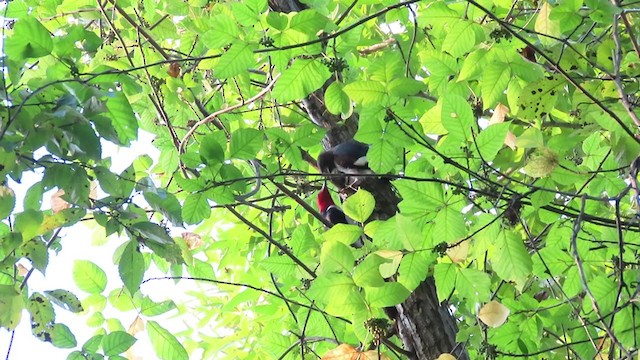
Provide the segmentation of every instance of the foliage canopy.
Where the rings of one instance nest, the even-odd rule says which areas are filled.
[[[139,337],[148,335],[158,358],[296,359],[349,354],[358,343],[379,345],[384,357],[398,354],[374,320],[386,317],[383,309],[403,302],[429,274],[435,278],[438,300],[449,303],[460,328],[457,337],[471,357],[596,358],[631,356],[639,351],[640,310],[638,306],[640,229],[637,180],[640,149],[637,93],[640,62],[636,3],[594,0],[342,1],[305,1],[305,11],[285,13],[270,10],[268,0],[213,1],[12,0],[5,9],[0,146],[0,293],[0,327],[13,330],[20,321],[31,321],[33,336],[70,351],[69,358],[122,358]],[[323,179],[310,164],[321,150],[324,131],[307,114],[309,95],[321,98],[327,114],[359,117],[356,139],[371,145],[367,158],[373,171],[388,175],[402,200],[397,216],[361,225],[339,225],[327,231],[309,208]],[[75,261],[73,280],[81,292],[28,286],[31,272],[41,271],[70,245],[59,232],[81,222],[117,246],[112,269],[102,269],[87,257]],[[129,147],[142,130],[152,134],[160,155],[135,157],[124,171],[115,173],[105,143]],[[196,283],[184,302],[148,297],[143,284],[161,281],[170,295],[177,283]],[[352,218],[363,221],[373,212],[375,198],[361,189],[342,206]],[[73,325],[56,321],[55,311],[78,312],[96,332],[83,339]],[[189,321],[189,329],[175,333],[162,324],[168,314]],[[27,173],[36,173],[40,179],[26,190],[20,183]],[[364,233],[371,239],[361,250],[347,246]],[[107,305],[123,312],[116,320],[101,315]],[[107,273],[117,271],[121,282],[108,278]],[[165,278],[149,278],[159,271]]]

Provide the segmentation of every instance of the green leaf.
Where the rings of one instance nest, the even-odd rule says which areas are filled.
[[[348,294],[353,291],[357,291],[357,288],[351,278],[344,274],[328,273],[319,275],[312,283],[311,287],[308,292],[308,295],[323,303],[327,303],[333,300],[344,298]]]
[[[225,158],[224,154],[224,150],[218,142],[218,137],[214,135],[208,135],[202,139],[199,151],[200,157],[206,165],[215,165],[219,164],[223,162]]]
[[[344,88],[344,92],[348,94],[351,99],[360,105],[364,106],[376,104],[377,105],[382,105],[386,104],[387,92],[384,85],[380,82],[367,80],[358,81],[347,84]]]
[[[53,49],[53,43],[50,32],[36,19],[30,16],[26,16],[18,20],[13,28],[14,34],[5,41],[4,50],[9,57],[13,59],[20,60],[31,58],[39,58],[50,54]]]
[[[313,9],[305,9],[301,11],[294,13],[290,21],[289,28],[308,35],[313,37],[329,23],[329,19],[323,16]]]
[[[588,285],[598,305],[599,311],[603,314],[610,314],[616,306],[618,285],[613,280],[606,276],[602,275],[588,281]]]
[[[453,94],[444,96],[442,108],[442,124],[448,131],[451,138],[457,141],[470,140],[471,136],[471,128],[475,123],[474,116],[471,107],[466,100],[458,95]]]
[[[324,99],[327,110],[333,114],[338,115],[342,113],[350,113],[351,103],[349,97],[343,90],[341,85],[337,81],[333,81],[327,88],[324,95]]]
[[[30,296],[27,304],[27,308],[31,317],[31,326],[33,331],[38,331],[42,329],[46,329],[46,327],[54,322],[55,318],[55,313],[51,302],[40,293],[36,292]]]
[[[5,11],[4,17],[9,18],[22,18],[28,15],[30,11],[29,6],[25,2],[21,1],[11,1],[8,5]]]
[[[396,53],[386,53],[371,63],[367,70],[370,73],[369,78],[374,81],[385,83],[389,83],[393,80],[403,76],[404,61],[400,55]]]
[[[455,284],[455,288],[461,297],[470,299],[471,301],[478,302],[484,302],[489,300],[491,288],[491,279],[487,273],[471,268],[459,268],[456,278]]]
[[[533,120],[537,119],[543,115],[549,113],[555,105],[564,84],[563,80],[554,76],[550,76],[539,81],[529,84],[522,89],[518,101],[517,116],[527,120]]]
[[[11,214],[13,210],[15,205],[16,199],[14,191],[10,188],[4,185],[0,185],[0,219],[3,219],[7,217]]]
[[[40,210],[42,205],[43,193],[43,189],[42,182],[37,182],[29,188],[29,189],[26,193],[24,200],[24,210]]]
[[[76,284],[80,289],[88,293],[93,294],[100,293],[105,290],[107,282],[106,273],[98,266],[91,261],[83,260],[75,260],[73,270],[73,277]]]
[[[155,302],[147,296],[145,296],[142,301],[140,309],[142,314],[146,316],[155,316],[163,314],[176,308],[176,304],[171,300],[167,300],[159,302]]]
[[[370,305],[374,307],[387,307],[396,305],[401,303],[408,298],[411,292],[401,284],[396,282],[385,282],[384,286],[378,287],[366,288],[366,298]]]
[[[505,280],[517,282],[522,287],[532,273],[532,262],[531,257],[527,251],[521,238],[510,230],[503,230],[497,240],[498,251],[491,259],[494,270],[498,276]]]
[[[68,128],[68,131],[65,131],[70,140],[77,146],[72,147],[73,155],[77,156],[80,158],[88,158],[92,160],[101,160],[101,145],[98,137],[89,123],[85,121],[86,122],[79,122]]]
[[[352,219],[359,222],[364,223],[369,217],[373,211],[375,206],[375,200],[373,196],[367,191],[363,189],[359,189],[356,193],[348,197],[342,205],[343,210],[346,215]]]
[[[516,146],[520,148],[536,148],[544,146],[544,140],[542,132],[538,128],[531,127],[526,130],[517,138],[516,142]]]
[[[377,141],[371,145],[367,153],[368,166],[375,172],[383,174],[392,171],[395,164],[396,164],[397,152],[396,147],[388,141]]]
[[[356,285],[362,287],[379,287],[384,285],[385,283],[380,271],[380,265],[391,261],[376,254],[369,254],[366,258],[355,267],[353,274],[353,280]]]
[[[256,158],[257,153],[260,151],[263,143],[264,134],[258,130],[247,128],[239,129],[233,132],[231,136],[230,149],[230,158],[242,159],[246,160]]]
[[[20,322],[23,308],[24,308],[23,298],[19,292],[12,286],[6,285],[0,285],[0,326],[10,330],[15,329]]]
[[[332,272],[342,272],[347,273],[351,272],[354,266],[355,259],[351,250],[348,245],[338,241],[328,241],[323,244],[320,257],[321,268],[323,273]]]
[[[126,197],[129,194],[123,194],[122,183],[123,181],[120,180],[117,175],[113,173],[108,169],[102,166],[98,166],[94,168],[94,172],[97,178],[101,188],[107,193],[116,196]]]
[[[449,30],[442,44],[442,50],[447,52],[455,57],[459,57],[470,51],[475,44],[475,32],[473,29],[474,23],[469,21],[457,21]]]
[[[292,66],[284,71],[273,90],[273,96],[280,102],[287,102],[293,100],[302,98],[321,87],[331,74],[326,67],[317,61],[306,59],[297,59]]]
[[[153,348],[159,359],[166,360],[186,360],[189,358],[187,352],[174,335],[160,326],[157,322],[149,320],[147,323],[147,331]]]
[[[497,62],[493,62],[483,69],[483,75],[481,92],[483,100],[483,109],[493,108],[497,103],[502,101],[505,92],[511,79],[511,69],[508,64]]]
[[[95,335],[88,340],[83,344],[82,349],[83,351],[96,353],[99,350],[102,343],[102,339],[106,336],[103,334],[97,334],[99,335]]]
[[[603,139],[602,135],[598,132],[592,134],[583,141],[582,145],[582,149],[584,153],[582,165],[593,171],[597,171],[603,160],[608,154],[611,148],[605,145],[603,146],[601,143]]]
[[[158,211],[176,226],[181,226],[183,222],[182,217],[182,207],[174,195],[162,189],[154,189],[154,191],[147,191],[143,192],[144,198],[153,209]]]
[[[509,128],[509,123],[497,123],[491,125],[480,132],[476,139],[476,146],[482,157],[486,161],[493,161],[500,149],[504,146],[504,142]]]
[[[446,301],[452,293],[455,287],[457,274],[456,268],[456,264],[446,263],[439,263],[434,266],[434,277],[436,284],[436,290],[438,298],[440,302]]]
[[[117,134],[119,145],[123,145],[128,146],[133,140],[137,139],[138,129],[138,123],[130,104],[126,96],[123,92],[118,91],[110,94],[105,104],[111,123]]]
[[[134,240],[129,240],[123,251],[118,264],[119,275],[125,286],[131,295],[135,294],[139,289],[141,283],[145,272],[145,262],[143,257],[138,248],[138,242]]]
[[[267,258],[260,261],[260,265],[270,272],[276,275],[281,276],[289,276],[295,274],[298,266],[289,256],[285,255],[272,255]]]
[[[433,182],[420,182],[405,180],[394,181],[394,185],[398,190],[403,200],[400,204],[409,204],[422,205],[423,208],[426,209],[444,205],[444,197],[442,187],[440,184]]]
[[[28,258],[31,262],[34,268],[44,274],[49,260],[48,254],[48,250],[46,244],[38,238],[34,238],[23,243],[19,250],[21,255]]]
[[[362,228],[356,225],[346,224],[336,224],[323,234],[323,238],[328,241],[338,241],[342,243],[347,245],[351,244],[355,242],[362,236],[363,232]]]
[[[166,229],[154,223],[144,221],[142,222],[135,223],[130,226],[130,230],[138,234],[143,237],[145,241],[149,241],[154,242],[160,244],[174,244],[173,238],[168,234]]]
[[[487,62],[485,58],[488,52],[487,50],[482,48],[474,51],[464,58],[462,68],[461,68],[458,76],[457,81],[470,80],[477,80],[483,75],[486,68]]]
[[[27,210],[21,213],[15,214],[15,221],[14,225],[15,231],[22,234],[23,239],[28,240],[39,234],[39,230],[43,220],[44,220],[42,212],[34,210]]]
[[[410,291],[415,290],[426,278],[429,273],[429,267],[432,264],[435,257],[426,252],[419,252],[409,253],[403,257],[398,270],[399,275],[397,281]]]
[[[616,315],[613,323],[613,327],[616,331],[616,336],[623,346],[630,348],[634,347],[637,342],[638,325],[640,318],[637,311],[634,311],[633,307],[627,306],[621,308],[620,312]]]
[[[413,95],[415,95],[422,91],[426,89],[426,85],[422,82],[413,79],[401,78],[396,78],[391,81],[387,86],[388,93],[390,96],[404,98]]]
[[[218,15],[210,18],[209,20],[209,30],[202,35],[202,40],[208,48],[213,49],[221,48],[236,41],[239,34],[239,28],[232,17],[224,15]]]
[[[45,291],[44,293],[50,301],[61,307],[66,310],[75,313],[83,312],[83,308],[81,303],[77,296],[69,291],[62,289],[57,289],[55,290]]]
[[[121,354],[129,349],[137,340],[137,339],[124,331],[114,331],[104,336],[102,340],[102,347],[105,355],[110,356]]]
[[[52,326],[51,333],[51,343],[55,346],[59,348],[74,348],[77,344],[76,338],[69,328],[63,324],[57,323]]]
[[[405,248],[409,251],[416,251],[423,250],[427,247],[428,241],[428,237],[424,235],[414,220],[408,216],[403,214],[398,214],[394,217],[396,224],[396,233]]]
[[[209,204],[207,197],[205,193],[195,193],[197,194],[192,194],[185,199],[182,210],[182,216],[184,221],[188,224],[195,224],[199,223],[205,219],[209,218],[211,214],[211,207]]]
[[[184,260],[182,256],[182,251],[179,246],[175,243],[162,243],[151,241],[145,243],[155,254],[171,264],[183,264]]]
[[[447,206],[438,212],[435,219],[432,234],[434,244],[445,242],[448,243],[453,243],[465,237],[466,233],[467,233],[464,218],[461,212],[452,207]]]
[[[214,70],[214,74],[216,78],[223,79],[239,75],[247,71],[248,68],[255,64],[255,60],[251,46],[247,43],[235,42],[228,51],[223,54],[220,59]]]
[[[3,178],[16,167],[16,153],[12,151],[7,151],[0,147],[0,176]]]

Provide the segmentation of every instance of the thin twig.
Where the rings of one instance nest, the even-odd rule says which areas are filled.
[[[601,320],[601,325],[615,346],[619,348],[625,355],[628,359],[630,357],[630,353],[625,348],[618,340],[608,324],[603,319],[600,307],[588,284],[587,279],[577,246],[577,238],[578,234],[581,230],[581,225],[586,203],[586,199],[584,195],[581,199],[581,205],[580,212],[574,223],[574,226],[571,238],[571,243],[572,251],[582,285],[583,288],[590,299],[594,310]]]
[[[632,107],[624,90],[620,76],[620,67],[622,60],[622,47],[620,41],[618,30],[618,21],[617,17],[614,17],[613,24],[613,39],[615,44],[615,48],[613,52],[613,60],[614,74],[613,78],[622,103],[629,116],[633,121],[637,127],[640,127],[640,120],[637,115],[634,111]]]
[[[215,121],[219,116],[234,110],[255,102],[260,99],[268,93],[272,88],[281,74],[274,76],[274,77],[270,83],[266,86],[258,93],[246,101],[242,101],[236,104],[223,109],[217,111],[207,116],[192,126],[183,138],[180,143],[179,149],[179,153],[183,153],[185,150],[186,143],[189,139],[199,127],[207,123]]]
[[[317,277],[316,273],[299,259],[299,258],[292,253],[290,249],[285,246],[281,244],[271,237],[263,230],[250,221],[232,207],[228,205],[227,210],[252,229],[257,232],[262,236],[269,242],[275,246],[292,260],[311,276],[315,279]]]
[[[326,316],[330,316],[333,318],[343,321],[347,323],[351,323],[351,321],[347,319],[329,314],[314,306],[302,303],[282,296],[277,293],[253,285],[242,283],[238,283],[199,277],[170,276],[165,276],[163,277],[156,277],[148,278],[142,281],[141,285],[151,281],[162,280],[188,280],[208,282],[223,285],[227,285],[248,288],[272,296],[276,297],[295,305],[308,309],[316,311]]]

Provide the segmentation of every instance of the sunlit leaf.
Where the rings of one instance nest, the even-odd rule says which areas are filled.
[[[120,277],[130,294],[134,294],[139,288],[145,272],[145,263],[143,257],[138,248],[138,242],[134,240],[129,240],[123,251],[118,264],[118,268]]]
[[[99,267],[91,261],[83,260],[77,260],[74,262],[73,273],[73,277],[76,284],[80,289],[91,294],[100,293],[105,290],[107,282],[106,273]]]
[[[356,221],[360,222],[364,222],[368,219],[372,212],[375,206],[375,201],[374,197],[370,193],[363,189],[359,189],[356,193],[352,195],[344,202],[342,206],[343,210],[347,216]]]
[[[111,356],[121,354],[127,350],[136,342],[136,338],[123,331],[117,331],[106,334],[102,340],[102,347],[104,351],[105,355]]]
[[[297,59],[290,68],[285,70],[273,90],[273,96],[282,102],[286,102],[295,99],[303,97],[322,86],[325,81],[329,78],[330,74],[325,66],[314,60]]]
[[[148,321],[147,324],[148,335],[156,355],[163,360],[173,360],[188,359],[188,354],[184,348],[172,333],[160,326],[160,324],[154,321]]]
[[[6,54],[15,59],[28,58],[38,58],[50,54],[53,49],[53,43],[49,31],[36,19],[30,16],[22,17],[15,25],[14,30],[15,35],[7,39],[4,46]]]

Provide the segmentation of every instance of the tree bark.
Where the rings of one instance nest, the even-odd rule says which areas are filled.
[[[456,346],[456,337],[457,329],[455,320],[446,305],[440,304],[437,298],[435,283],[433,277],[428,277],[409,297],[406,301],[387,312],[391,319],[397,324],[398,335],[402,341],[404,349],[412,353],[410,360],[429,360],[437,358],[441,353],[453,353],[457,359],[469,359],[464,346]],[[340,143],[353,138],[358,128],[358,117],[355,113],[349,118],[345,120],[328,112],[324,103],[324,91],[333,80],[329,80],[322,88],[309,95],[302,104],[310,119],[317,125],[327,129],[327,133],[323,141],[324,148],[328,149]],[[376,207],[372,218],[384,220],[393,217],[398,211],[397,205],[400,199],[387,179],[367,178],[360,183],[361,187],[372,193],[376,200]],[[307,7],[296,0],[269,0],[269,6],[274,11],[289,13],[302,10]]]

